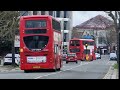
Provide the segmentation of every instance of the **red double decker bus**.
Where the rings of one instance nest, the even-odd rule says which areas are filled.
[[[22,16],[20,19],[20,53],[21,59],[20,66],[21,70],[24,70],[24,72],[28,72],[30,70],[48,69],[53,69],[54,71],[58,70],[62,67],[61,54],[61,47],[62,43],[61,38],[61,27],[60,22],[56,20],[56,19],[51,16],[43,15],[35,15],[31,16]]]
[[[71,39],[69,43],[69,52],[74,53],[76,53],[78,61],[79,60],[86,60],[86,57],[87,59],[93,61],[91,60],[96,60],[95,53],[95,49],[96,51],[94,40],[90,39],[83,39],[73,38],[75,39]],[[87,44],[87,49],[85,45]],[[87,58],[86,56],[87,54]]]

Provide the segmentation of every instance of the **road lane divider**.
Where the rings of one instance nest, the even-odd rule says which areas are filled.
[[[69,70],[79,67],[83,65],[89,64],[91,62],[89,62],[82,64],[82,63],[81,61],[80,65],[75,66],[71,68],[67,69],[61,71],[48,74],[36,77],[33,79],[39,79],[43,77],[52,75],[56,74]]]

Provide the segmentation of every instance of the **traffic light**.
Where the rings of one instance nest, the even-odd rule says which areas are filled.
[[[88,44],[86,43],[85,45],[87,49]]]

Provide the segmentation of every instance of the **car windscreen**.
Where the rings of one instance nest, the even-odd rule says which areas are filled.
[[[117,56],[116,53],[110,53],[110,57],[116,57]]]
[[[12,58],[12,54],[8,54],[4,57],[7,58]],[[21,57],[20,56],[15,54],[15,58]]]
[[[29,50],[39,50],[37,51],[42,50],[47,46],[49,38],[48,36],[43,36],[36,35],[32,36],[29,36],[23,37],[24,42],[26,46]]]

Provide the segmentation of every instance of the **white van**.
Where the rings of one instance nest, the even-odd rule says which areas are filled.
[[[4,58],[4,65],[11,64],[12,64],[12,53],[8,53]],[[20,55],[19,54],[15,54],[15,62],[18,66],[20,63]]]
[[[116,53],[110,53],[110,60],[117,60],[117,56]]]

